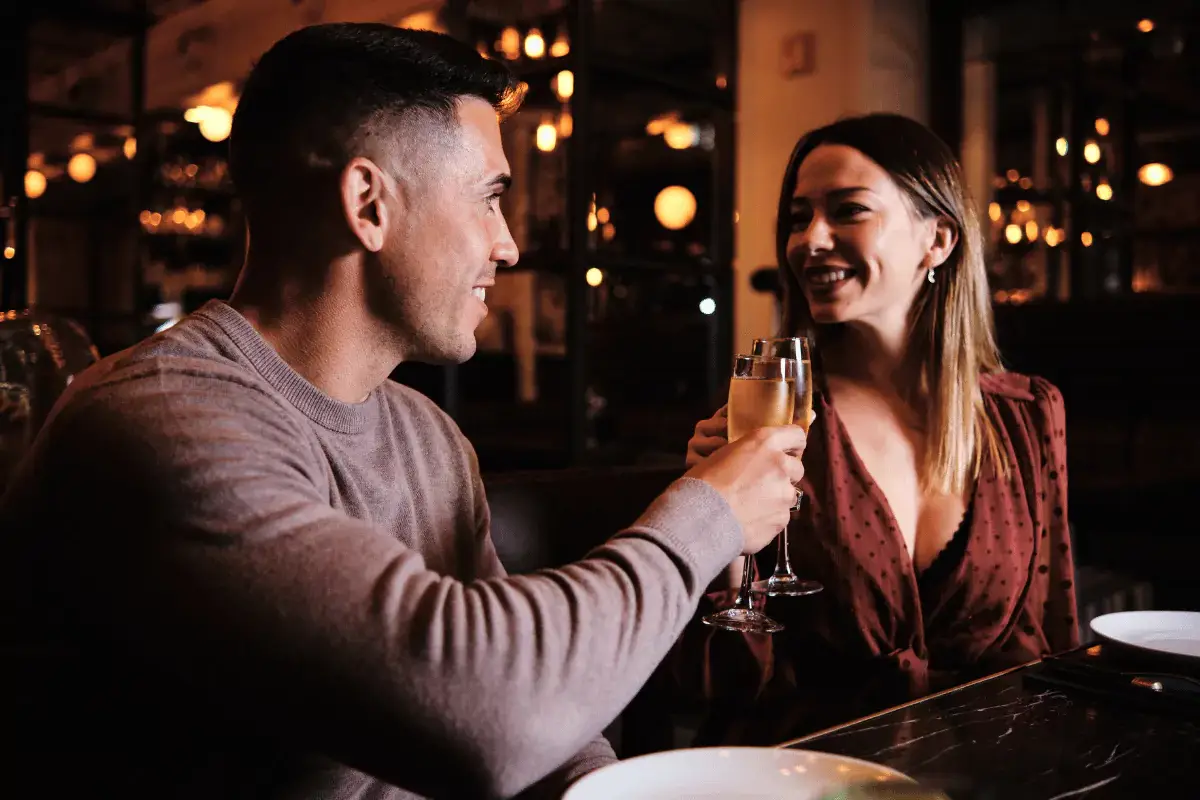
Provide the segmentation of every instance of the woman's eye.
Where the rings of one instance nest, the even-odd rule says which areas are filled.
[[[838,217],[847,218],[851,219],[869,211],[866,207],[855,203],[848,203],[841,205],[838,209]]]
[[[793,212],[790,217],[790,229],[794,232],[804,230],[809,226],[812,218],[811,212]]]

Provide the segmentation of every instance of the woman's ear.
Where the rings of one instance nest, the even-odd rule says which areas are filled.
[[[926,267],[932,269],[940,266],[947,260],[957,244],[959,234],[956,224],[946,217],[939,217],[935,222],[934,235],[926,256]]]

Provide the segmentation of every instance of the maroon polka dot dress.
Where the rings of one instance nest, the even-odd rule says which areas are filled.
[[[797,735],[1079,644],[1068,521],[1064,410],[1060,391],[1043,379],[1002,372],[981,379],[985,410],[997,429],[1011,466],[1004,478],[987,458],[960,530],[941,554],[918,577],[886,499],[861,462],[833,407],[820,396],[806,452],[805,504],[790,528],[791,561],[798,574],[824,583],[825,591],[810,598],[771,598],[767,610],[787,628],[774,636],[738,635],[694,625],[681,645],[675,672],[702,669],[703,692],[711,699],[736,698],[739,709],[753,705],[769,718],[731,727],[726,742]],[[771,573],[776,548],[769,547],[758,556],[758,573]],[[731,592],[711,596],[718,606],[732,602]]]

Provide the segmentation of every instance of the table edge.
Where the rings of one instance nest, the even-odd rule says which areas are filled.
[[[1004,669],[998,672],[960,684],[938,692],[931,694],[852,720],[829,727],[776,745],[777,748],[789,748],[845,729],[866,721],[872,720],[902,709],[908,708],[925,702],[934,699],[954,693],[973,686],[1022,670],[1039,663],[1042,659],[1036,659],[1029,662]]]

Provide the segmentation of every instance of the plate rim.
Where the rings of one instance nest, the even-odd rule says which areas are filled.
[[[794,748],[781,745],[775,746],[717,746],[679,748],[640,755],[627,759],[621,759],[586,774],[573,783],[563,796],[561,800],[573,800],[572,794],[581,785],[600,774],[631,763],[654,758],[668,757],[677,753],[713,751],[739,751],[807,753],[835,759],[843,763],[851,763],[891,772],[897,779],[910,783],[916,783],[915,779],[893,767],[859,758],[807,748]]]
[[[1106,613],[1093,618],[1088,625],[1094,634],[1107,641],[1123,646],[1160,654],[1189,659],[1200,659],[1197,655],[1164,649],[1150,644],[1132,642],[1114,636],[1112,631],[1104,633],[1104,620],[1114,621],[1118,618],[1122,619],[1160,617],[1174,617],[1193,618],[1198,624],[1196,641],[1200,644],[1200,612],[1195,611],[1164,609],[1140,609]],[[1097,622],[1102,623],[1098,628]]]

